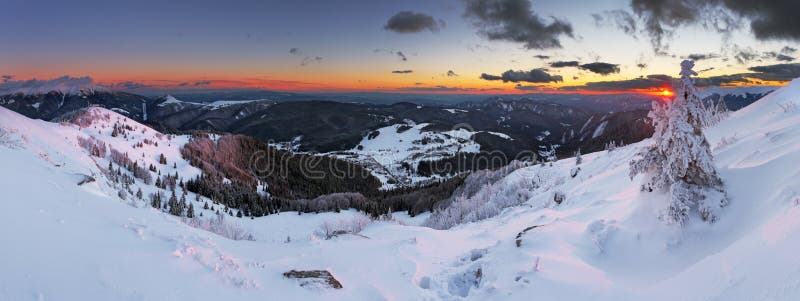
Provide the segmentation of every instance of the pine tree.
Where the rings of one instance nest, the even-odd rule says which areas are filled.
[[[698,75],[691,69],[695,66],[693,61],[685,60],[681,64],[679,88],[674,100],[668,105],[654,104],[653,109],[648,116],[653,120],[655,127],[653,138],[654,143],[641,152],[631,163],[630,174],[632,178],[642,172],[650,178],[643,186],[643,190],[667,190],[670,196],[669,205],[662,217],[669,222],[684,225],[688,220],[691,211],[696,211],[703,220],[713,223],[718,218],[716,209],[727,205],[728,201],[722,183],[715,169],[709,145],[701,129],[709,123],[693,82],[692,75]]]
[[[162,154],[164,153],[160,154],[159,161],[160,164],[165,165],[167,164],[167,160],[164,154]]]
[[[143,196],[143,193],[140,187],[137,191],[136,196],[139,200],[141,200]]]
[[[575,157],[576,166],[582,164],[582,159],[580,150],[579,148],[576,152]]]
[[[162,182],[160,177],[157,177],[156,179],[155,186],[159,188],[163,187],[162,186]]]
[[[176,216],[181,216],[183,212],[183,211],[179,203],[176,195],[174,191],[173,191],[168,201],[169,209],[169,213]]]
[[[160,192],[155,193],[157,194],[153,194],[149,197],[151,197],[151,206],[154,208],[160,209],[162,204],[161,203],[161,196]]]
[[[193,204],[190,203],[188,208],[187,215],[188,218],[194,218],[194,209]]]

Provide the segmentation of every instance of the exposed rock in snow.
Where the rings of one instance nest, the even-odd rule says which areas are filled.
[[[301,271],[291,270],[291,271],[284,273],[284,277],[291,279],[297,279],[301,287],[314,288],[328,288],[339,289],[343,288],[340,282],[327,270],[317,270]]]

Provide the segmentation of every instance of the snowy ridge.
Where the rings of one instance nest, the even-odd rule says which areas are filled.
[[[441,231],[418,226],[429,214],[408,218],[395,214],[406,226],[390,222],[373,222],[360,235],[321,240],[310,235],[321,222],[352,218],[354,212],[297,215],[289,212],[241,222],[256,235],[257,241],[234,241],[187,226],[175,218],[148,208],[138,208],[120,200],[104,180],[81,186],[74,185],[74,173],[99,173],[104,162],[95,163],[72,137],[97,133],[98,129],[33,121],[0,107],[0,124],[9,134],[0,140],[0,188],[8,197],[0,214],[0,234],[8,244],[0,257],[0,300],[47,299],[83,299],[110,300],[171,299],[218,300],[225,298],[260,301],[265,298],[303,300],[669,300],[800,300],[800,181],[800,110],[800,80],[796,80],[705,131],[716,158],[716,166],[731,199],[715,224],[693,222],[681,230],[656,219],[666,202],[663,195],[639,191],[640,178],[628,178],[628,162],[649,140],[608,151],[586,154],[573,178],[574,158],[518,169],[495,183],[482,187],[482,196],[512,205],[493,217]],[[326,269],[341,282],[343,289],[306,289],[281,274],[292,269]],[[95,109],[115,121],[120,115],[106,110]],[[396,141],[373,142],[378,150]],[[53,274],[52,270],[65,271],[70,277]],[[116,146],[125,140],[108,140]],[[559,205],[553,196],[562,195]]]
[[[765,94],[775,90],[779,88],[774,86],[754,86],[732,87],[728,87],[712,86],[706,88],[699,91],[699,97],[704,98],[710,96],[714,94],[718,94],[723,96],[727,95],[740,96],[745,96],[748,94]]]
[[[83,92],[91,93],[93,91],[103,91],[107,90],[106,88],[96,85],[91,77],[79,77],[64,76],[47,80],[29,79],[31,80],[12,80],[4,82],[0,82],[0,95],[5,94],[13,94],[20,93],[28,95],[43,94],[51,92],[58,92],[62,94],[75,94]]]
[[[198,103],[181,101],[174,97],[170,95],[166,95],[164,101],[157,105],[161,107],[171,105],[177,105],[181,107],[185,105],[196,106],[200,106],[205,107],[211,110],[215,110],[226,107],[231,106],[251,103],[254,102],[271,101],[267,99],[244,100],[226,101],[216,101],[209,103]]]

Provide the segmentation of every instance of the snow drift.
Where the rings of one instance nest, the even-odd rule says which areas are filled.
[[[108,129],[33,121],[0,107],[0,184],[4,205],[0,213],[0,234],[5,245],[0,250],[0,300],[59,299],[186,299],[207,300],[232,299],[375,300],[588,300],[800,300],[800,210],[800,138],[800,80],[795,80],[705,131],[730,200],[715,223],[690,222],[683,229],[660,222],[657,215],[667,204],[667,196],[639,191],[642,178],[628,178],[628,162],[648,141],[582,156],[581,170],[576,172],[574,158],[518,169],[492,183],[485,196],[513,194],[515,206],[499,208],[496,216],[442,230],[419,226],[430,214],[409,218],[395,213],[395,222],[377,221],[364,228],[360,236],[339,236],[326,241],[312,235],[319,225],[356,215],[352,212],[301,215],[285,213],[240,222],[254,234],[256,241],[235,241],[183,224],[180,219],[118,197],[115,189],[104,179],[80,186],[74,184],[74,174],[101,175],[104,163],[79,146],[76,136],[92,136],[120,150],[133,142],[108,138]],[[340,282],[342,289],[308,288],[282,275],[293,270],[327,271]],[[187,175],[193,170],[179,158],[180,136],[160,149],[146,152],[143,160],[155,160],[161,151]],[[93,109],[115,121],[121,116],[108,110]],[[147,138],[157,134],[145,128]]]

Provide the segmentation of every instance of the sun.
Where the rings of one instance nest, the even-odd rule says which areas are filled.
[[[668,97],[673,95],[674,93],[668,89],[664,89],[661,91],[661,95],[665,97]]]

